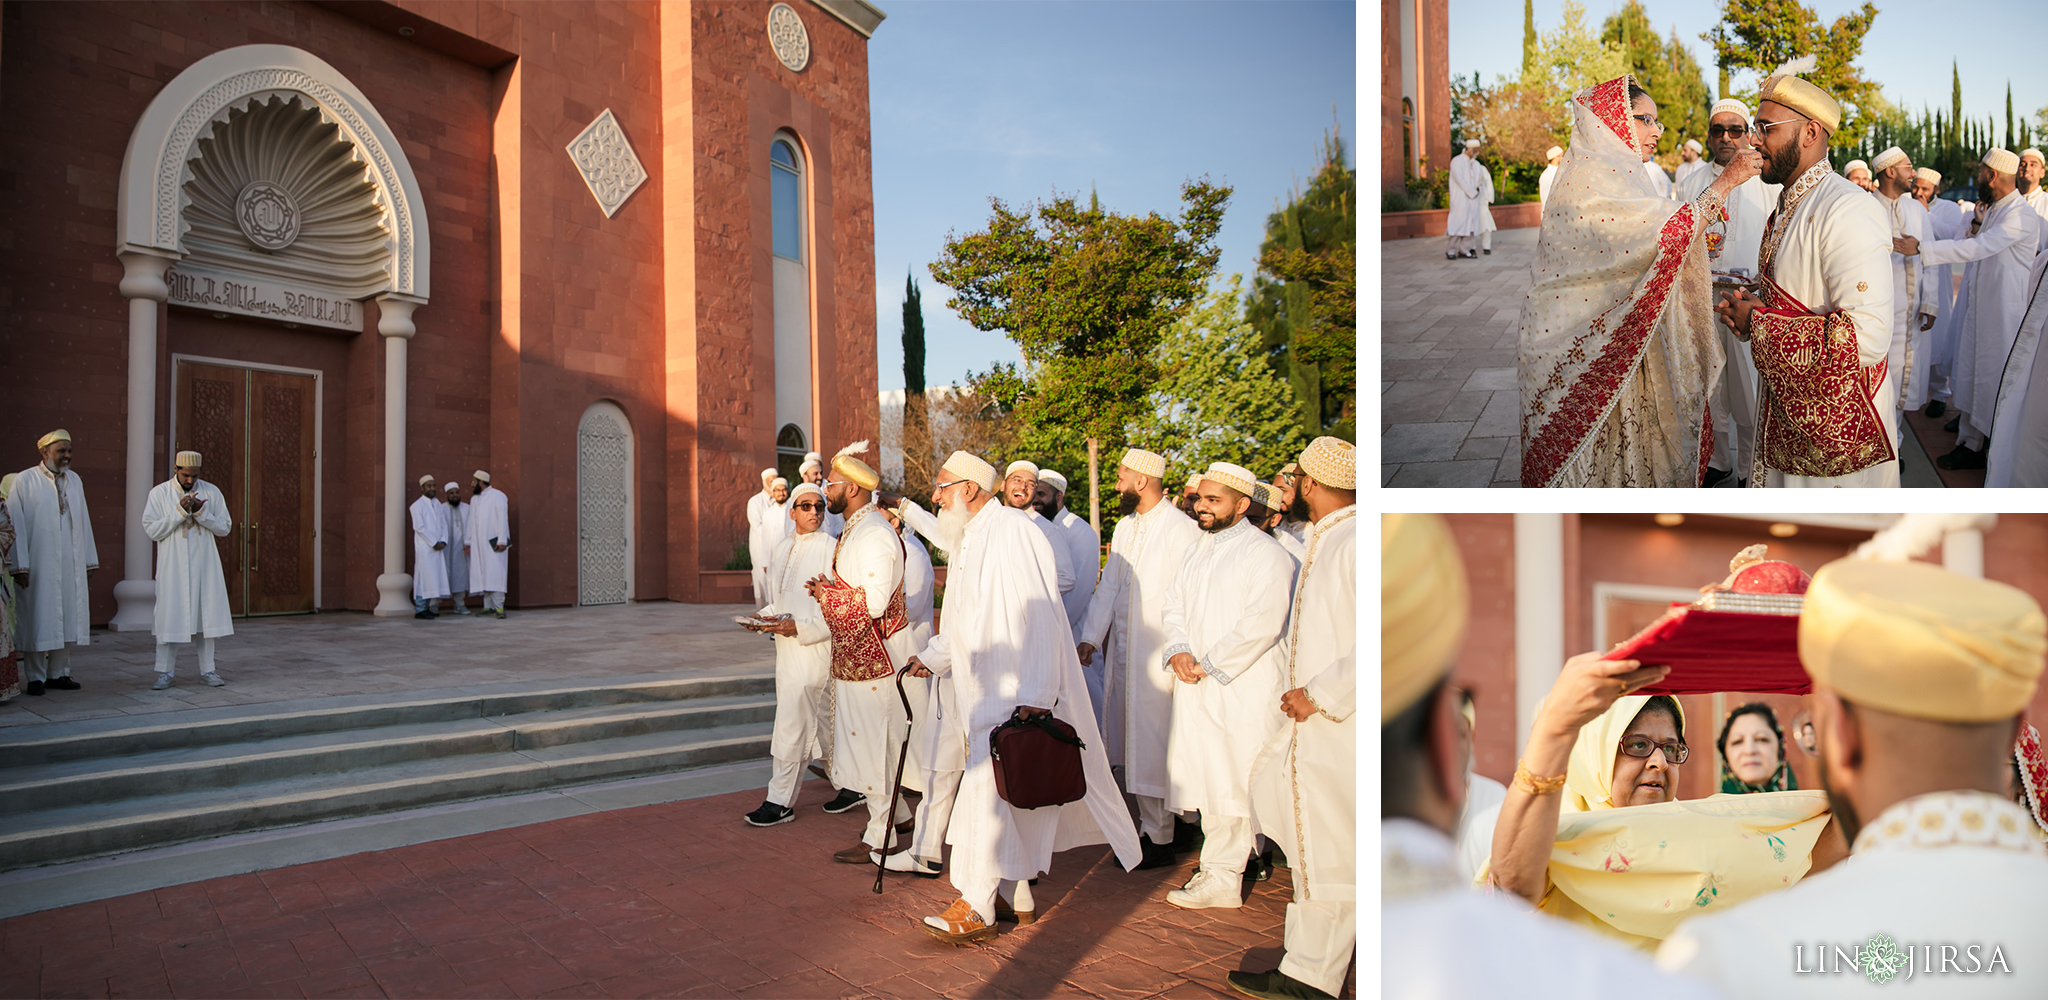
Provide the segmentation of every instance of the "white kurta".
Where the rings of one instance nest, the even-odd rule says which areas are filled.
[[[1063,611],[1066,606],[1066,597],[1075,586],[1075,575],[1072,561],[1064,535],[1057,525],[1046,519],[1033,508],[1027,507],[1020,511],[1046,539],[1053,553],[1055,564],[1056,579]]]
[[[775,635],[776,711],[770,746],[770,756],[781,760],[803,762],[819,757],[830,758],[830,633],[816,602],[804,587],[806,581],[831,571],[834,540],[820,530],[806,535],[790,535],[768,554],[763,570],[771,601],[758,614],[763,617],[791,614],[797,635],[793,637]]]
[[[1920,331],[1921,317],[1938,317],[1938,305],[1927,298],[1925,268],[1917,255],[1910,257],[1894,252],[1890,255],[1892,264],[1894,329],[1888,357],[1890,371],[1900,390],[1896,405],[1904,410],[1915,387],[1913,375],[1925,350],[1926,335]],[[1908,194],[1890,200],[1880,192],[1874,196],[1885,210],[1893,238],[1908,237],[1924,242],[1931,240],[1926,208]]]
[[[1448,236],[1475,236],[1482,232],[1486,223],[1481,217],[1490,212],[1483,197],[1488,174],[1484,166],[1461,152],[1452,158],[1449,165],[1448,215],[1446,232]]]
[[[2027,193],[2022,196],[2035,213],[2043,222],[2041,239],[2036,250],[2048,249],[2048,190],[2037,185],[2033,191]]]
[[[1708,464],[1746,480],[1752,473],[1756,443],[1756,415],[1758,380],[1754,358],[1747,344],[1739,340],[1733,330],[1716,315],[1715,324],[1726,360],[1709,403],[1714,426],[1714,447]],[[1782,185],[1767,184],[1755,176],[1736,187],[1724,201],[1727,219],[1721,256],[1709,263],[1716,270],[1743,269],[1753,276],[1759,272],[1759,255],[1765,227],[1782,191]],[[1724,168],[1704,159],[1705,168],[1694,172],[1677,186],[1679,201],[1694,203],[1719,176]]]
[[[1107,841],[1127,871],[1142,859],[1136,830],[1109,769],[1057,591],[1052,548],[1022,513],[990,500],[969,520],[957,553],[952,553],[941,633],[918,656],[938,676],[950,676],[962,715],[967,759],[946,841],[954,847],[952,869],[955,885],[978,885],[990,879],[1026,880],[1050,869],[1054,852]],[[1080,736],[1087,792],[1080,802],[1031,810],[1015,810],[997,795],[987,736],[1020,706],[1050,708]]]
[[[764,489],[749,497],[744,511],[748,529],[748,549],[751,565],[750,577],[757,601],[764,602],[769,599],[768,568],[775,546],[763,532],[771,510],[780,512],[780,506],[774,502],[768,490]]]
[[[892,789],[906,719],[893,675],[866,681],[834,680],[832,780],[836,787],[855,790],[869,796],[871,803],[885,803]],[[846,533],[839,538],[833,570],[839,579],[864,591],[869,617],[881,618],[904,576],[905,544],[879,509],[870,505],[850,516]],[[893,666],[900,669],[917,650],[910,628],[884,640]],[[905,766],[904,774],[914,788],[916,772]],[[906,680],[905,695],[911,694]]]
[[[1673,198],[1675,189],[1671,176],[1654,162],[1642,162],[1641,168],[1658,192],[1667,199]]]
[[[1957,337],[1954,402],[1977,432],[1991,434],[1998,387],[2026,302],[2027,279],[2038,250],[2042,221],[2015,191],[1992,205],[1976,237],[1926,242],[1920,248],[1924,266],[1965,263],[1964,288],[1969,300]]]
[[[470,588],[472,593],[503,593],[507,591],[510,537],[508,499],[502,491],[487,486],[483,492],[474,495],[468,504],[468,540],[470,547]],[[508,550],[497,552],[490,543],[494,538]]]
[[[1539,178],[1539,220],[1542,203],[1547,202],[1549,192],[1558,168],[1558,164],[1548,164],[1542,172]]]
[[[1846,311],[1853,321],[1860,365],[1872,367],[1889,357],[1893,323],[1889,225],[1882,208],[1870,194],[1838,174],[1827,172],[1794,208],[1773,263],[1773,280],[1814,314]],[[1896,458],[1844,476],[1811,478],[1769,469],[1766,485],[1773,487],[1897,487],[1900,467]],[[1888,439],[1897,441],[1896,408],[1897,374],[1889,371],[1872,401]]]
[[[2037,998],[2048,995],[2048,968],[2031,959],[2048,918],[2048,856],[2026,830],[2032,820],[2025,809],[2000,796],[1964,791],[1910,797],[1868,820],[1849,858],[1782,891],[1761,896],[1739,906],[1687,920],[1658,948],[1657,965],[1716,987],[1727,997],[1863,997],[1903,991],[1918,996]],[[1911,947],[1911,979],[1902,963],[1891,982],[1878,986],[1846,959],[1836,961],[1834,947],[1850,955],[1881,933],[1891,937],[1901,956]],[[1942,970],[1943,945],[1956,946],[1947,958],[1965,972]],[[1990,965],[1992,946],[2002,946],[2005,972]],[[1823,944],[1830,950],[1824,967],[1815,951]]]
[[[1285,689],[1302,688],[1322,711],[1299,723],[1284,718],[1276,701],[1271,710],[1285,721],[1253,763],[1251,782],[1255,827],[1282,847],[1292,865],[1296,901],[1355,901],[1357,764],[1355,700],[1357,507],[1349,506],[1326,515],[1311,528],[1307,559],[1299,572],[1282,652],[1286,672]]]
[[[436,549],[437,545],[451,545],[446,504],[437,497],[423,495],[415,499],[409,507],[412,545],[414,551],[413,592],[415,599],[434,600],[450,596],[446,549]]]
[[[1961,315],[1966,304],[1966,294],[1958,296],[1954,287],[1961,270],[1954,265],[1930,265],[1922,258],[1923,273],[1928,276],[1931,295],[1941,309],[1935,326],[1927,333],[1928,355],[1924,364],[1928,371],[1926,379],[1920,381],[1928,390],[1927,396],[1919,397],[1909,392],[1909,407],[1924,406],[1929,399],[1950,399],[1953,394],[1954,363]],[[1957,203],[1936,197],[1928,208],[1931,239],[1948,241],[1966,235],[1969,219]]]
[[[158,643],[187,643],[197,634],[209,639],[233,635],[232,616],[216,539],[232,531],[232,519],[222,492],[208,481],[196,480],[193,491],[205,504],[197,513],[186,513],[178,503],[187,494],[175,479],[156,485],[149,494],[142,520],[143,531],[156,543],[155,597],[152,629]]]
[[[1163,799],[1167,796],[1167,755],[1176,677],[1164,667],[1166,595],[1189,551],[1203,534],[1193,520],[1163,497],[1151,510],[1120,518],[1113,531],[1109,557],[1079,632],[1079,639],[1105,651],[1105,701],[1103,730],[1110,762],[1123,767],[1129,793]]]
[[[450,595],[462,595],[468,591],[469,563],[467,524],[468,506],[458,503],[444,503],[445,512],[449,522],[449,533],[450,545],[443,553],[447,558]]]
[[[1998,400],[1997,423],[2009,429],[1989,442],[1986,487],[2048,487],[2048,369],[2040,343],[2048,317],[2048,253],[2038,254],[2030,276],[2028,303],[2016,335],[2015,347],[2003,373]]]
[[[1674,184],[1682,190],[1687,180],[1702,171],[1707,170],[1713,165],[1709,159],[1701,158],[1690,161],[1681,160],[1675,171]]]
[[[1075,628],[1075,640],[1079,641],[1079,626],[1085,616],[1098,581],[1101,560],[1098,536],[1088,522],[1063,507],[1052,524],[1060,533],[1073,581],[1071,589],[1063,593],[1063,603],[1070,622]]]
[[[1249,783],[1252,760],[1285,718],[1276,710],[1281,692],[1283,654],[1278,647],[1289,614],[1295,565],[1277,542],[1242,519],[1223,531],[1204,532],[1187,553],[1166,594],[1163,618],[1165,645],[1160,666],[1179,653],[1190,653],[1207,673],[1195,685],[1175,680],[1168,756],[1170,783],[1165,805],[1172,812],[1202,811],[1207,816],[1250,817]]]
[[[935,673],[927,682],[924,702],[913,699],[912,706],[921,706],[914,720],[914,758],[927,772],[957,772],[964,769],[966,761],[966,739],[964,721],[958,708],[951,676]],[[911,633],[919,651],[929,646],[935,634],[933,607],[935,593],[928,590],[922,598],[923,618],[919,617],[920,602],[913,596],[909,583],[915,560],[922,558],[927,574],[931,572],[928,554],[914,535],[904,538],[912,561],[906,564],[906,606],[912,620]],[[914,502],[905,500],[897,511],[909,531],[929,537],[936,535],[937,518]]]
[[[6,502],[16,535],[8,570],[26,569],[30,572],[29,586],[20,588],[17,604],[17,648],[24,652],[40,652],[89,643],[89,591],[86,572],[99,564],[81,479],[67,469],[60,484],[40,463],[20,472]]]

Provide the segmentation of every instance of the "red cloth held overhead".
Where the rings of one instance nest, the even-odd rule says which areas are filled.
[[[1811,690],[1812,682],[1799,660],[1797,638],[1799,618],[1795,615],[1753,614],[1699,610],[1676,604],[1672,611],[1603,657],[1610,660],[1638,660],[1645,666],[1669,665],[1673,668],[1663,681],[1631,693],[1647,695],[1734,692],[1804,694]]]

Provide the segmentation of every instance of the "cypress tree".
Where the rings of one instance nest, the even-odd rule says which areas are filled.
[[[1533,0],[1525,0],[1525,23],[1523,45],[1522,82],[1525,86],[1535,84],[1544,78],[1544,74],[1538,60],[1538,39],[1533,19]]]

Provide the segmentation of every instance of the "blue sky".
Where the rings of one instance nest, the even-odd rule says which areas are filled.
[[[1879,84],[1888,98],[1916,113],[1923,107],[1950,108],[1952,59],[1959,65],[1965,115],[1980,121],[1995,115],[2003,138],[2006,84],[2011,83],[2015,119],[2048,105],[2048,61],[2041,54],[2043,4],[2016,0],[1977,0],[1968,4],[1888,1],[1875,3],[1879,10],[1857,61],[1865,76]],[[1488,85],[1499,75],[1519,75],[1523,26],[1523,4],[1518,0],[1450,0],[1450,72],[1468,77],[1477,70]],[[1708,46],[1698,37],[1720,19],[1717,4],[1704,0],[1645,0],[1644,6],[1659,33],[1668,38],[1674,26],[1705,70],[1710,88],[1716,83]],[[1556,29],[1560,22],[1564,0],[1534,0],[1534,16],[1539,34]],[[1844,0],[1802,0],[1828,24],[1862,5]],[[1619,0],[1593,0],[1584,4],[1592,27],[1625,5]],[[1755,76],[1738,74],[1733,85],[1754,87]]]
[[[927,337],[926,383],[945,385],[1019,355],[1003,334],[977,332],[944,304],[950,295],[927,271],[949,232],[965,233],[986,227],[991,195],[1013,206],[1063,193],[1098,192],[1106,207],[1128,214],[1177,214],[1183,181],[1203,177],[1235,187],[1220,236],[1219,274],[1252,273],[1266,215],[1314,168],[1319,142],[1335,118],[1357,163],[1357,8],[1349,2],[917,2],[881,0],[888,15],[869,45],[876,237],[879,388],[902,389],[901,302],[906,272],[915,273],[922,288]]]

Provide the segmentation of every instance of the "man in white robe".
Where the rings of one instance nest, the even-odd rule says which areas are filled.
[[[1480,230],[1478,237],[1478,244],[1483,255],[1490,255],[1493,236],[1498,227],[1491,213],[1490,207],[1496,199],[1496,193],[1490,172],[1485,170],[1482,163],[1480,173],[1482,184],[1480,199],[1487,207],[1479,214]]]
[[[1798,627],[1798,653],[1814,684],[1809,699],[1832,816],[1852,846],[1849,858],[1786,889],[1685,921],[1659,946],[1658,965],[1703,981],[1728,997],[1830,997],[1907,992],[1915,995],[2020,998],[2048,997],[2048,968],[2033,960],[2048,898],[2048,849],[2035,836],[2030,809],[2013,801],[2013,742],[2043,669],[2044,619],[2040,605],[2023,590],[1924,563],[1844,559],[1822,568],[1811,577]]]
[[[1552,146],[1546,153],[1546,165],[1539,178],[1539,216],[1543,205],[1548,201],[1550,189],[1562,158],[1563,151],[1562,147]]]
[[[1457,690],[1448,680],[1469,612],[1461,557],[1444,524],[1433,515],[1382,515],[1381,626],[1382,748],[1380,924],[1382,957],[1376,969],[1362,964],[1358,993],[1396,1000],[1433,1000],[1454,997],[1499,997],[1586,1000],[1651,997],[1667,1000],[1704,1000],[1717,995],[1699,984],[1661,974],[1641,955],[1495,893],[1474,891],[1457,870],[1451,836],[1466,792],[1461,779],[1471,750],[1456,716]],[[1328,997],[1343,986],[1343,968],[1315,983],[1301,982],[1285,967],[1273,973],[1232,972],[1228,978],[1235,991],[1258,998]],[[1287,926],[1288,960],[1296,959],[1297,942],[1309,942],[1290,907]]]
[[[817,485],[805,483],[797,489],[790,505],[794,532],[784,537],[771,552],[764,553],[769,602],[754,615],[759,619],[778,619],[772,627],[747,627],[775,636],[776,710],[770,745],[771,777],[763,805],[743,817],[751,826],[764,827],[794,821],[793,804],[806,762],[830,755],[830,633],[818,604],[805,587],[807,581],[831,571],[834,540],[821,530],[827,502]],[[770,503],[768,510],[782,509]]]
[[[1197,498],[1197,523],[1202,531],[1164,595],[1164,664],[1179,681],[1172,698],[1167,809],[1176,813],[1199,812],[1204,841],[1199,866],[1184,886],[1167,894],[1166,902],[1184,909],[1237,908],[1242,902],[1242,876],[1254,846],[1249,783],[1253,758],[1282,720],[1272,709],[1281,691],[1281,655],[1276,650],[1288,617],[1295,564],[1278,543],[1245,519],[1256,480],[1249,471],[1230,463],[1213,463],[1207,470]]]
[[[892,796],[899,760],[906,747],[904,697],[895,682],[897,674],[915,651],[904,594],[906,546],[893,524],[872,501],[880,477],[854,454],[868,449],[863,440],[834,455],[825,491],[829,511],[843,514],[847,525],[837,542],[830,575],[813,578],[808,587],[831,631],[832,721],[831,783],[864,796],[869,817],[860,842],[834,854],[841,863],[866,865],[875,849],[903,850],[903,839],[891,836],[891,825],[908,822],[912,813],[902,798]]]
[[[823,487],[825,479],[825,468],[818,452],[808,453],[799,468],[799,479],[801,483],[810,483]],[[835,539],[844,531],[845,515],[837,513],[828,513],[824,525],[824,530]],[[778,530],[785,532],[788,530],[786,498],[790,487],[786,480],[778,480],[782,485],[782,489],[785,499],[782,503],[785,516],[782,520]]]
[[[1174,821],[1165,804],[1168,793],[1168,753],[1175,680],[1165,661],[1165,597],[1187,555],[1203,532],[1165,496],[1165,458],[1155,453],[1133,448],[1120,460],[1116,488],[1128,511],[1116,524],[1102,578],[1079,627],[1079,654],[1087,660],[1104,651],[1103,733],[1110,762],[1121,770],[1124,790],[1136,799],[1144,858],[1141,869],[1174,865]]]
[[[1707,163],[1703,156],[1704,148],[1697,139],[1688,139],[1680,149],[1681,160],[1674,173],[1674,185],[1683,186],[1689,177],[1707,168]]]
[[[2042,221],[2015,189],[2019,158],[2007,150],[1991,149],[1983,155],[1976,178],[1991,204],[1975,237],[1925,242],[1903,239],[1896,242],[1899,253],[1920,255],[1923,267],[1966,262],[1964,283],[1970,299],[1958,340],[1954,405],[1961,413],[1957,448],[1936,461],[1946,469],[1986,468],[1986,439],[1993,433],[1998,390],[2026,304],[2027,279],[2039,249]]]
[[[1762,134],[1755,147],[1767,158],[1761,179],[1785,185],[1760,251],[1760,268],[1766,280],[1763,302],[1741,291],[1722,297],[1715,309],[1739,336],[1748,337],[1763,389],[1758,417],[1758,456],[1750,484],[1777,487],[1897,487],[1899,480],[1895,410],[1897,377],[1887,366],[1893,323],[1889,227],[1881,206],[1866,191],[1828,169],[1828,140],[1841,123],[1840,105],[1822,89],[1794,74],[1767,77],[1755,119]]]
[[[1929,418],[1943,417],[1952,394],[1951,381],[1955,341],[1956,314],[1962,305],[1954,290],[1956,276],[1953,265],[1928,266],[1922,261],[1923,297],[1936,308],[1936,324],[1926,332],[1922,342],[1925,349],[1916,352],[1914,368],[1909,375],[1906,408],[1923,410]],[[1966,221],[1956,202],[1938,197],[1942,174],[1924,166],[1917,170],[1913,196],[1927,211],[1928,240],[1949,240],[1961,237]]]
[[[1861,159],[1855,159],[1848,162],[1842,170],[1842,175],[1856,186],[1868,192],[1874,192],[1876,187],[1870,165]]]
[[[2048,361],[2048,353],[2040,350],[2044,328],[2048,322],[2048,253],[2039,253],[2029,278],[2027,306],[2016,334],[2015,346],[2001,379],[1997,420],[2014,431],[1992,439],[1989,448],[1986,487],[2048,487]]]
[[[172,687],[177,644],[191,643],[197,634],[200,677],[210,687],[226,684],[216,671],[215,640],[233,634],[231,610],[216,539],[229,535],[233,522],[224,496],[215,485],[198,478],[203,456],[191,450],[176,453],[173,478],[151,489],[142,518],[142,529],[156,544],[156,597],[153,613],[153,631],[156,641],[156,678],[152,689],[161,690]]]
[[[436,608],[441,600],[450,596],[446,555],[451,539],[447,510],[436,480],[432,475],[423,475],[418,482],[420,494],[410,505],[409,511],[414,562],[412,578],[415,618],[424,620],[438,618]]]
[[[1075,588],[1076,575],[1071,555],[1062,533],[1054,524],[1043,516],[1033,502],[1037,493],[1040,470],[1033,462],[1018,459],[1007,466],[1001,486],[1001,502],[1007,506],[1024,512],[1033,525],[1046,537],[1054,553],[1059,591],[1064,608],[1066,596]]]
[[[791,532],[793,523],[789,515],[790,507],[793,502],[791,488],[787,478],[775,477],[769,485],[769,502],[764,511],[764,522],[758,533],[761,546],[760,567],[764,574],[769,570],[769,562],[780,543]],[[829,537],[838,537],[830,530],[829,517],[821,527]]]
[[[1282,728],[1253,762],[1251,785],[1257,830],[1277,843],[1289,858],[1295,890],[1285,918],[1285,954],[1276,974],[1333,996],[1338,993],[1354,947],[1357,898],[1355,866],[1356,749],[1355,688],[1356,626],[1356,451],[1349,442],[1320,436],[1301,454],[1301,491],[1313,518],[1306,559],[1299,570],[1281,650],[1284,677],[1277,715]]]
[[[2048,250],[2048,190],[2043,187],[2044,158],[2040,149],[2028,148],[2020,152],[2020,167],[2015,176],[2015,188],[2043,221],[2042,238],[2036,250]]]
[[[1757,374],[1753,355],[1724,320],[1716,319],[1726,361],[1709,401],[1714,442],[1704,483],[1710,486],[1733,477],[1737,486],[1746,487],[1754,465],[1756,438]],[[1764,230],[1782,188],[1754,176],[1736,187],[1723,202],[1727,217],[1718,258],[1713,256],[1711,243],[1709,267],[1717,271],[1743,270],[1753,277],[1759,273],[1758,261]],[[1713,156],[1678,184],[1678,200],[1688,204],[1695,202],[1742,150],[1750,148],[1748,106],[1735,99],[1722,99],[1710,108],[1708,144]]]
[[[993,466],[975,456],[958,451],[943,464],[933,499],[941,511],[935,528],[939,542],[952,556],[941,632],[909,662],[913,674],[951,676],[966,738],[967,761],[946,841],[954,848],[949,876],[961,896],[944,913],[918,922],[928,935],[948,943],[969,943],[993,937],[999,913],[1014,913],[1020,923],[1036,911],[1028,896],[1028,880],[1050,869],[1054,852],[1107,842],[1127,871],[1141,859],[1136,832],[1113,780],[1092,713],[1085,708],[1086,690],[1056,587],[1051,545],[1014,509],[992,502],[997,484]],[[1014,716],[1032,718],[1049,713],[1072,726],[1079,739],[1087,789],[1084,799],[1056,807],[1016,810],[998,796],[988,741],[991,731]]]
[[[81,480],[70,468],[73,444],[70,433],[59,428],[38,440],[41,462],[21,472],[5,503],[17,535],[7,568],[17,584],[17,648],[23,654],[26,695],[41,696],[47,690],[78,690],[83,686],[70,675],[70,647],[89,644],[89,574],[100,566]]]
[[[490,485],[490,473],[478,469],[473,475],[467,527],[470,550],[470,584],[472,591],[484,593],[484,612],[501,620],[505,618],[506,593],[508,589],[510,532],[509,527],[509,502],[506,494]]]
[[[467,605],[468,590],[469,550],[467,528],[467,506],[461,500],[460,484],[452,480],[443,485],[443,494],[449,526],[449,546],[443,553],[447,558],[449,594],[454,612],[467,617],[472,614]]]
[[[916,810],[910,850],[887,856],[871,855],[871,861],[884,864],[889,871],[912,872],[931,879],[939,876],[946,838],[966,759],[966,735],[955,700],[951,676],[912,677],[905,677],[906,692],[913,692],[912,767],[918,771],[916,783],[906,777],[906,787],[915,784],[924,790]],[[922,534],[936,531],[937,519],[917,504],[895,494],[878,494],[876,503],[892,510],[902,521],[901,533],[906,547],[905,599],[912,645],[921,651],[934,637],[934,571]]]
[[[1071,587],[1061,594],[1075,642],[1080,642],[1079,628],[1097,584],[1101,560],[1099,539],[1092,527],[1063,505],[1069,481],[1058,471],[1040,469],[1031,505],[1049,526],[1048,536],[1060,556],[1064,556],[1072,579]],[[1100,668],[1089,658],[1083,658],[1083,671],[1096,712],[1098,725],[1102,725],[1103,680]]]
[[[760,478],[761,489],[748,499],[745,509],[748,531],[749,556],[752,564],[751,577],[756,603],[761,604],[772,600],[765,585],[769,559],[776,546],[763,533],[771,518],[783,517],[781,504],[772,499],[773,483],[778,477],[773,467],[761,469]]]
[[[1938,316],[1938,308],[1924,293],[1927,284],[1922,262],[1894,251],[1891,255],[1893,286],[1893,334],[1887,363],[1901,390],[1895,398],[1894,424],[1898,447],[1903,448],[1905,429],[1904,415],[1912,387],[1911,378],[1919,364],[1919,354],[1925,350],[1924,331],[1930,330]],[[1877,182],[1876,195],[1887,216],[1893,241],[1908,237],[1917,241],[1929,239],[1925,206],[1911,196],[1917,178],[1907,154],[1895,145],[1878,154],[1871,163]]]
[[[1477,241],[1485,226],[1483,216],[1490,213],[1489,204],[1484,198],[1490,179],[1488,171],[1475,159],[1481,142],[1471,138],[1465,142],[1463,151],[1451,159],[1448,169],[1449,175],[1446,259],[1478,257]]]

